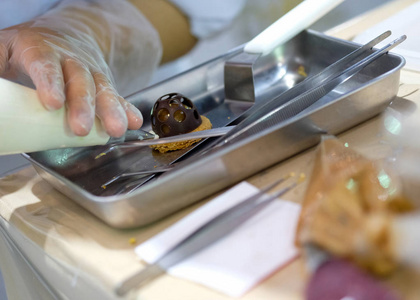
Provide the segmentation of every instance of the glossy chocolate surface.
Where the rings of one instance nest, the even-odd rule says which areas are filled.
[[[151,112],[151,122],[153,131],[160,137],[167,137],[190,132],[198,127],[202,122],[200,115],[192,101],[183,95],[178,93],[170,93],[159,98],[154,105]]]

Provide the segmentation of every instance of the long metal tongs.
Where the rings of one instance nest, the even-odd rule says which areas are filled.
[[[118,142],[112,143],[107,144],[107,149],[98,151],[98,153],[95,158],[97,159],[108,154],[109,153],[118,149],[159,145],[183,141],[213,137],[219,137],[224,135],[231,130],[235,126],[228,126],[226,127],[214,128],[206,130],[187,133],[174,136],[159,138],[155,138],[158,136],[148,133],[150,137],[136,140],[132,140],[125,142]]]
[[[231,233],[242,224],[273,201],[298,185],[304,179],[300,178],[288,186],[270,195],[265,194],[291,176],[287,177],[280,179],[261,190],[240,203],[235,205],[198,228],[182,240],[173,248],[161,257],[158,261],[135,274],[124,281],[116,288],[116,294],[122,296],[135,287],[139,287],[165,273],[167,269],[189,257]]]
[[[368,52],[376,45],[391,35],[391,31],[387,31],[366,44],[358,48],[336,62],[329,66],[319,73],[306,79],[292,88],[281,94],[269,102],[260,105],[256,104],[249,110],[245,119],[237,125],[209,130],[209,137],[214,136],[223,135],[223,137],[215,141],[207,147],[204,153],[218,147],[231,142],[239,138],[246,137],[275,125],[296,115],[330,92],[337,86],[350,78],[369,64],[405,40],[405,36],[400,37],[382,48],[366,56]],[[125,148],[136,147],[181,140],[184,138],[189,139],[193,138],[193,135],[200,134],[201,138],[206,136],[206,131],[167,138],[151,140],[136,141],[125,143],[115,145],[98,156],[106,154],[116,148]],[[122,172],[109,180],[102,186],[106,186],[113,182],[122,178],[137,176],[144,174],[150,174],[162,172],[173,169],[169,167],[159,170],[143,170],[139,172]]]
[[[365,67],[402,42],[406,39],[405,35],[400,37],[378,50],[363,58],[355,63],[353,62],[375,45],[389,36],[391,32],[387,31],[368,43],[362,46],[328,67],[318,74],[305,80],[267,103],[251,108],[247,117],[228,133],[217,141],[214,146],[220,146],[232,141],[239,137],[246,137],[261,131],[290,118],[296,115],[330,92],[336,87],[350,78]]]
[[[354,62],[383,40],[391,35],[391,31],[386,31],[368,43],[360,47],[323,70],[319,73],[306,79],[292,88],[286,91],[267,103],[259,105],[255,104],[247,113],[247,117],[237,125],[221,128],[217,128],[201,132],[175,136],[170,138],[142,140],[123,143],[113,145],[105,152],[109,152],[117,148],[126,148],[146,146],[190,139],[199,137],[191,136],[200,134],[199,138],[223,136],[211,146],[219,146],[231,141],[244,133],[248,135],[262,130],[271,126],[273,122],[277,123],[297,114],[324,96],[329,92],[385,53],[403,41],[407,37],[403,36],[361,60],[354,64]],[[273,120],[269,123],[261,121]]]

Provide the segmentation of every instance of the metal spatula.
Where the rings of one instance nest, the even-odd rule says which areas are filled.
[[[255,86],[253,72],[253,65],[260,57],[270,53],[273,49],[289,40],[308,27],[327,13],[339,4],[345,0],[305,0],[266,29],[245,45],[244,52],[232,58],[225,63],[224,75],[225,93],[226,98],[245,101],[255,101]]]

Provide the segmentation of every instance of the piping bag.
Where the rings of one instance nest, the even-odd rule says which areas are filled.
[[[111,138],[102,127],[100,120],[96,117],[92,130],[88,135],[83,137],[75,136],[71,131],[67,123],[66,111],[65,107],[55,111],[49,111],[43,107],[35,90],[7,80],[0,77],[0,155],[28,152],[40,151],[55,148],[100,145],[106,144]]]

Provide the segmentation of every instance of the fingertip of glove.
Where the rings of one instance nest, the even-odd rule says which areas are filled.
[[[121,97],[120,102],[124,109],[126,113],[128,121],[128,129],[134,130],[138,129],[142,126],[143,122],[143,116],[139,109],[132,104],[125,100]]]
[[[143,124],[143,117],[141,113],[137,108],[133,107],[134,109],[127,113],[128,123],[128,128],[132,130],[135,130],[140,128]]]
[[[57,110],[63,107],[65,101],[65,97],[64,92],[57,89],[58,88],[52,89],[39,88],[37,89],[39,97],[44,106],[47,110],[52,111]]]
[[[120,137],[124,135],[127,129],[127,124],[126,122],[118,121],[114,121],[112,122],[107,122],[107,124],[105,126],[106,131],[110,136],[115,137]]]
[[[72,124],[70,124],[70,125],[72,132],[77,136],[84,136],[88,135],[92,128],[92,124],[89,124],[85,122],[76,122]]]

